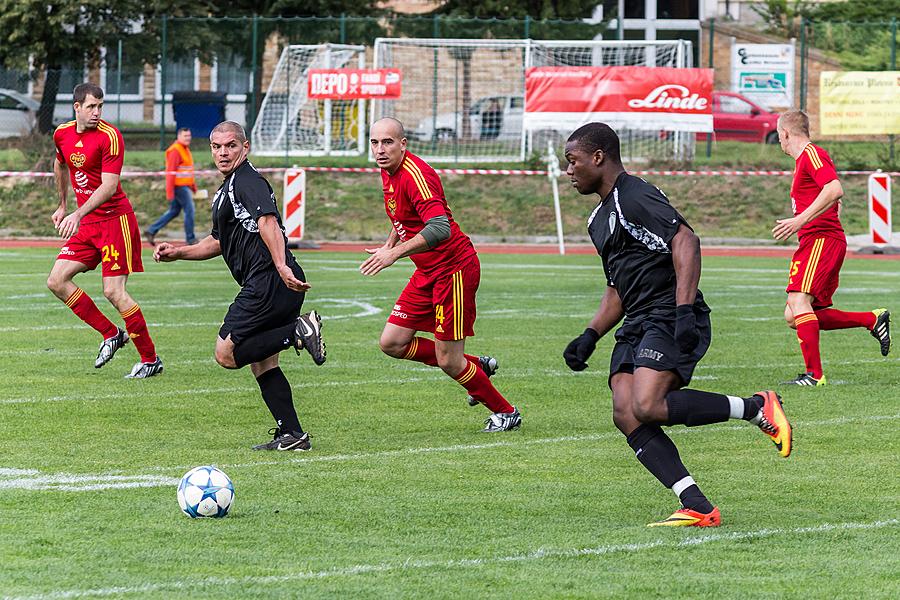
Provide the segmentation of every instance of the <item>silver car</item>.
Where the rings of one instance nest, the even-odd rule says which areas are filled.
[[[480,140],[498,139],[507,141],[517,139],[521,136],[524,100],[522,95],[501,95],[480,98],[471,105],[469,112],[469,131],[471,139]],[[450,141],[460,136],[463,130],[463,113],[448,112],[426,117],[420,120],[411,136],[418,140],[431,140]]]
[[[35,126],[40,103],[24,94],[14,90],[0,88],[0,138],[15,137],[31,133]]]

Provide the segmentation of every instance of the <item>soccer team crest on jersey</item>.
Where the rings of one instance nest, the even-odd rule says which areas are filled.
[[[73,152],[69,157],[74,167],[79,168],[83,166],[86,161],[86,155],[80,152]]]
[[[396,213],[396,210],[397,206],[396,201],[394,198],[390,198],[387,205],[389,211],[392,216]]]

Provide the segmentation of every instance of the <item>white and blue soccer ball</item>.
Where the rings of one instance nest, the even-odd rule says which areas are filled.
[[[234,499],[234,487],[232,482],[226,474],[214,466],[201,466],[190,470],[182,478],[177,491],[177,497],[180,508],[188,516],[192,518],[205,517],[218,518],[225,517],[228,513]]]

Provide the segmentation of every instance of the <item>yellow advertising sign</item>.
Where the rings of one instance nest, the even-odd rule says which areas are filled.
[[[820,130],[822,135],[867,135],[900,134],[900,71],[866,72],[841,72],[827,71],[820,74]]]

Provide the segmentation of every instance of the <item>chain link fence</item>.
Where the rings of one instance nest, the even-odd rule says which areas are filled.
[[[590,23],[579,20],[490,19],[430,16],[339,17],[255,17],[223,18],[161,17],[161,36],[155,48],[140,47],[140,40],[124,38],[113,48],[102,48],[93,64],[73,62],[47,72],[0,69],[0,139],[28,135],[37,128],[45,130],[72,117],[71,88],[85,80],[97,81],[106,91],[104,117],[120,126],[127,137],[141,136],[161,149],[169,144],[175,128],[171,94],[182,91],[205,91],[225,93],[225,117],[253,127],[283,48],[292,45],[332,43],[365,46],[366,64],[371,64],[375,39],[381,37],[500,40],[506,39],[587,40],[616,37],[606,23]],[[801,21],[798,37],[800,71],[797,78],[798,106],[817,114],[818,57],[827,57],[836,70],[896,70],[897,18],[884,21],[861,23]],[[44,88],[57,89],[56,99],[42,114],[39,104]],[[715,64],[716,70],[728,70],[728,64]],[[157,65],[146,59],[158,55]],[[695,54],[693,64],[702,64]]]

